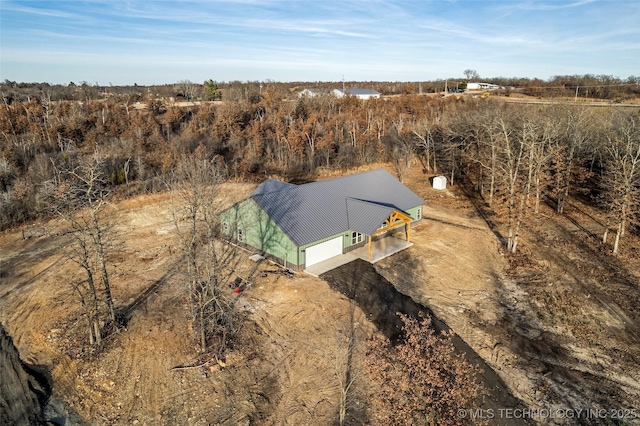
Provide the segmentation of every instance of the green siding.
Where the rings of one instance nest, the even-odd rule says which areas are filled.
[[[221,222],[224,227],[224,223],[228,224],[228,228],[227,235],[237,238],[237,229],[242,228],[244,236],[244,243],[261,251],[282,259],[286,259],[287,263],[298,265],[304,263],[304,260],[298,260],[297,255],[298,248],[282,230],[267,215],[257,204],[254,200],[249,198],[235,205],[221,214]]]
[[[421,212],[421,216],[423,213],[423,207],[424,206],[420,205],[407,210],[404,212],[407,214],[411,217],[413,221],[417,220],[417,213],[419,209]]]
[[[343,250],[353,245],[352,242],[352,233],[358,231],[349,230],[348,231],[344,233],[343,248]],[[367,236],[366,234],[362,234],[362,241],[366,241],[367,240]],[[354,244],[357,245],[361,243],[359,243]]]

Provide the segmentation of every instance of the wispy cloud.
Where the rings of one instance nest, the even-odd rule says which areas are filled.
[[[3,1],[1,8],[4,12],[11,12],[29,15],[33,15],[37,16],[58,18],[75,19],[79,18],[79,15],[72,13],[64,11],[38,8],[25,6],[17,4],[7,1]]]
[[[561,1],[548,2],[532,1],[527,1],[520,4],[516,6],[513,6],[523,10],[536,11],[551,11],[563,9],[567,9],[579,7],[587,5],[595,2],[598,0],[582,0],[578,1],[571,2]]]
[[[476,68],[481,75],[546,76],[592,67],[594,73],[631,75],[640,70],[640,4],[632,0],[602,1],[523,1],[473,0],[408,2],[404,0],[325,0],[316,2],[288,0],[228,0],[224,1],[108,0],[75,1],[1,0],[2,49],[0,53],[0,78],[46,80],[48,75],[84,75],[87,81],[102,77],[106,80],[131,79],[141,82],[145,79],[173,81],[184,78],[187,73],[195,79],[210,78],[212,73],[222,80],[274,78],[279,80],[330,79],[349,73],[350,78],[412,80],[460,75],[465,68]]]
[[[536,45],[541,44],[539,39],[513,33],[502,33],[492,32],[482,28],[474,28],[464,27],[455,23],[440,20],[430,22],[420,25],[421,28],[441,34],[446,37],[454,37],[469,42],[476,42],[485,44],[489,44],[497,46],[510,46],[515,48],[520,47]]]

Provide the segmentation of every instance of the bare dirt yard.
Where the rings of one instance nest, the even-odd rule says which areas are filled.
[[[51,231],[55,223],[37,224],[0,234],[0,318],[26,362],[46,366],[52,374],[54,411],[67,418],[67,424],[310,424],[336,424],[339,403],[337,372],[341,367],[346,329],[354,326],[357,332],[356,360],[362,356],[366,339],[378,330],[365,313],[322,280],[302,273],[291,275],[266,262],[248,277],[256,265],[248,258],[237,274],[252,282],[235,300],[245,319],[237,342],[224,360],[202,359],[192,338],[171,214],[170,196],[158,193],[119,202],[116,215],[121,241],[111,256],[113,291],[116,307],[128,314],[126,328],[109,336],[98,353],[89,349],[79,305],[69,285],[80,274],[63,253],[63,237]],[[404,181],[426,201],[423,221],[412,233],[413,246],[376,264],[376,270],[403,293],[430,309],[499,375],[510,393],[534,411],[530,419],[545,424],[640,424],[640,244],[636,235],[625,238],[620,257],[612,257],[594,236],[602,229],[598,212],[575,200],[560,217],[548,206],[523,230],[522,255],[506,257],[499,242],[500,221],[481,214],[483,207],[455,187],[444,192],[430,189],[428,177],[416,168]],[[353,415],[360,418],[376,411],[365,404],[370,387],[365,374],[358,374]],[[517,412],[495,412],[490,424],[510,424]],[[253,185],[231,184],[229,190],[238,200],[250,192]],[[582,409],[593,410],[569,421],[566,417]],[[484,217],[496,226],[492,231]]]
[[[640,240],[637,235],[628,235],[622,255],[614,257],[600,241],[604,222],[596,210],[575,199],[565,215],[556,215],[551,201],[528,224],[522,234],[524,243],[518,256],[504,256],[500,242],[502,223],[488,213],[478,200],[471,199],[457,188],[441,193],[431,190],[423,179],[414,190],[426,200],[424,223],[414,233],[414,247],[377,263],[375,268],[403,293],[430,308],[484,359],[503,378],[514,394],[534,410],[532,418],[546,424],[640,424]],[[421,179],[415,173],[410,179],[417,184]]]
[[[167,194],[140,197],[118,203],[117,219],[121,243],[111,255],[113,290],[116,307],[128,317],[126,328],[108,337],[99,352],[90,351],[78,302],[68,285],[80,274],[64,254],[61,236],[46,231],[56,229],[55,222],[33,225],[21,230],[3,233],[0,237],[0,316],[25,362],[46,367],[51,371],[53,390],[52,416],[65,417],[67,424],[222,424],[330,424],[337,418],[339,397],[336,373],[344,356],[344,337],[348,327],[355,327],[358,340],[363,343],[376,329],[344,296],[330,289],[325,282],[305,274],[292,275],[269,263],[261,264],[247,288],[236,299],[236,305],[245,317],[237,342],[224,360],[201,359],[191,332],[171,213],[171,201]],[[246,196],[255,185],[234,184],[227,188],[239,198]],[[237,275],[246,279],[256,265],[246,258]],[[363,404],[352,413],[360,415],[367,407]],[[364,344],[356,352],[357,359],[362,356]],[[367,383],[362,374],[356,382]]]

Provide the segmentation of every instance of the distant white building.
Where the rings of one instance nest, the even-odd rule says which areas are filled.
[[[298,96],[301,98],[305,97],[310,98],[329,94],[329,92],[327,89],[309,88],[305,88],[305,89],[299,92]]]
[[[504,89],[504,87],[497,85],[489,83],[475,82],[468,82],[467,85],[466,89],[467,91],[476,90],[493,90]]]
[[[334,89],[332,92],[333,95],[339,98],[346,96],[354,96],[360,99],[365,99],[380,98],[381,94],[373,89],[353,88],[348,89]]]

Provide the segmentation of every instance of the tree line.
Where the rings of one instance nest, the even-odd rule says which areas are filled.
[[[209,79],[201,83],[185,79],[172,84],[148,85],[120,85],[92,83],[86,81],[72,82],[65,84],[52,84],[45,82],[18,82],[5,79],[0,85],[0,93],[6,102],[27,102],[33,98],[47,98],[54,101],[71,100],[81,101],[113,99],[123,102],[145,102],[153,98],[162,98],[166,99],[180,97],[187,100],[196,101],[255,99],[261,97],[263,90],[267,87],[278,92],[282,98],[292,99],[301,90],[306,87],[333,89],[338,85],[334,82],[311,82],[239,81],[219,82]],[[449,89],[463,89],[468,82],[485,82],[505,87],[500,93],[506,95],[514,91],[537,97],[574,97],[618,101],[640,97],[640,76],[630,76],[626,78],[610,75],[560,75],[551,77],[545,80],[537,78],[501,77],[482,78],[475,70],[464,70],[463,75],[427,81],[397,82],[372,81],[366,82],[346,81],[342,83],[347,87],[366,87],[374,89],[385,95],[392,95],[437,93]]]
[[[512,105],[498,100],[410,95],[364,101],[351,97],[339,99],[330,96],[284,100],[276,89],[266,86],[260,96],[215,104],[209,103],[183,108],[157,100],[149,101],[146,110],[115,100],[78,102],[33,98],[27,101],[0,104],[0,229],[16,225],[51,213],[44,200],[69,177],[60,173],[61,166],[75,164],[101,151],[100,171],[108,188],[125,194],[163,189],[167,177],[179,166],[181,158],[196,151],[217,161],[226,177],[256,181],[268,176],[279,176],[285,179],[312,178],[318,169],[346,170],[353,167],[380,162],[391,162],[401,180],[410,165],[420,163],[426,173],[446,173],[451,185],[462,179],[472,183],[493,210],[504,215],[507,225],[506,247],[515,253],[525,217],[538,212],[540,201],[548,198],[557,204],[557,213],[562,213],[570,194],[586,194],[603,208],[609,221],[602,234],[606,242],[609,229],[615,231],[613,251],[617,252],[620,239],[638,223],[640,156],[637,109],[593,108],[570,105]]]

